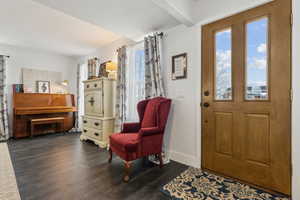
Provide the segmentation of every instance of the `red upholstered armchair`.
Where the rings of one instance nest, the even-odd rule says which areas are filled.
[[[146,157],[150,155],[158,155],[160,162],[160,167],[162,167],[163,163],[161,154],[162,150],[163,136],[168,117],[169,112],[172,100],[160,97],[157,97],[152,99],[142,101],[138,103],[137,108],[139,116],[140,121],[137,123],[127,123],[123,124],[123,129],[121,133],[117,133],[110,136],[110,145],[109,150],[110,154],[109,161],[110,163],[112,160],[112,154],[113,152],[120,157],[125,161],[125,174],[123,180],[127,182],[130,178],[129,174],[131,166],[131,161],[135,160],[139,158]]]

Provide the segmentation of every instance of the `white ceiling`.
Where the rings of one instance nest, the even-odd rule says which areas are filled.
[[[218,0],[87,0],[0,0],[1,9],[0,14],[0,43],[23,46],[52,51],[66,55],[86,55],[105,45],[123,37],[135,39],[154,31],[169,29],[180,24],[184,24],[190,26],[204,19],[216,16],[220,13],[233,12],[236,10],[248,8],[270,0],[228,0],[224,1]]]
[[[0,14],[0,43],[23,46],[47,50],[68,55],[80,55],[92,52],[94,49],[111,42],[121,37],[121,36],[106,30],[100,27],[70,16],[58,11],[29,0],[0,0],[1,9]]]
[[[76,0],[33,0],[35,1],[59,10],[78,18],[85,20],[121,35],[122,35],[128,38],[135,38],[156,30],[166,29],[177,25],[180,23],[161,8],[157,6],[150,0]]]

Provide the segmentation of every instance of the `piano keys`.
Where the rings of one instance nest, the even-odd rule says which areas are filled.
[[[51,94],[29,93],[13,93],[13,116],[14,114],[13,123],[13,138],[20,138],[29,137],[31,134],[31,127],[30,123],[32,119],[36,119],[56,117],[64,117],[62,131],[69,131],[74,127],[75,123],[75,113],[77,110],[75,104],[74,95],[70,94]],[[52,126],[48,125],[41,125],[37,130],[40,134],[52,132],[55,132],[55,130]]]

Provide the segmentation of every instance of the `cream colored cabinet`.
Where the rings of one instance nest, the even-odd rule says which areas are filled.
[[[114,129],[114,118],[113,114],[114,106],[114,91],[115,81],[111,79],[103,78],[84,81],[84,103],[85,113],[82,117],[83,124],[82,133],[80,137],[81,140],[91,140],[100,147],[103,148],[107,147],[108,141],[109,136],[113,133]]]

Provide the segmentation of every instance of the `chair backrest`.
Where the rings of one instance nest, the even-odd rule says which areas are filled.
[[[155,98],[146,100],[139,102],[137,107],[139,115],[140,120],[141,128],[158,127],[163,131],[164,131],[167,121],[170,109],[171,103],[171,99],[169,99],[161,97],[157,97]]]

